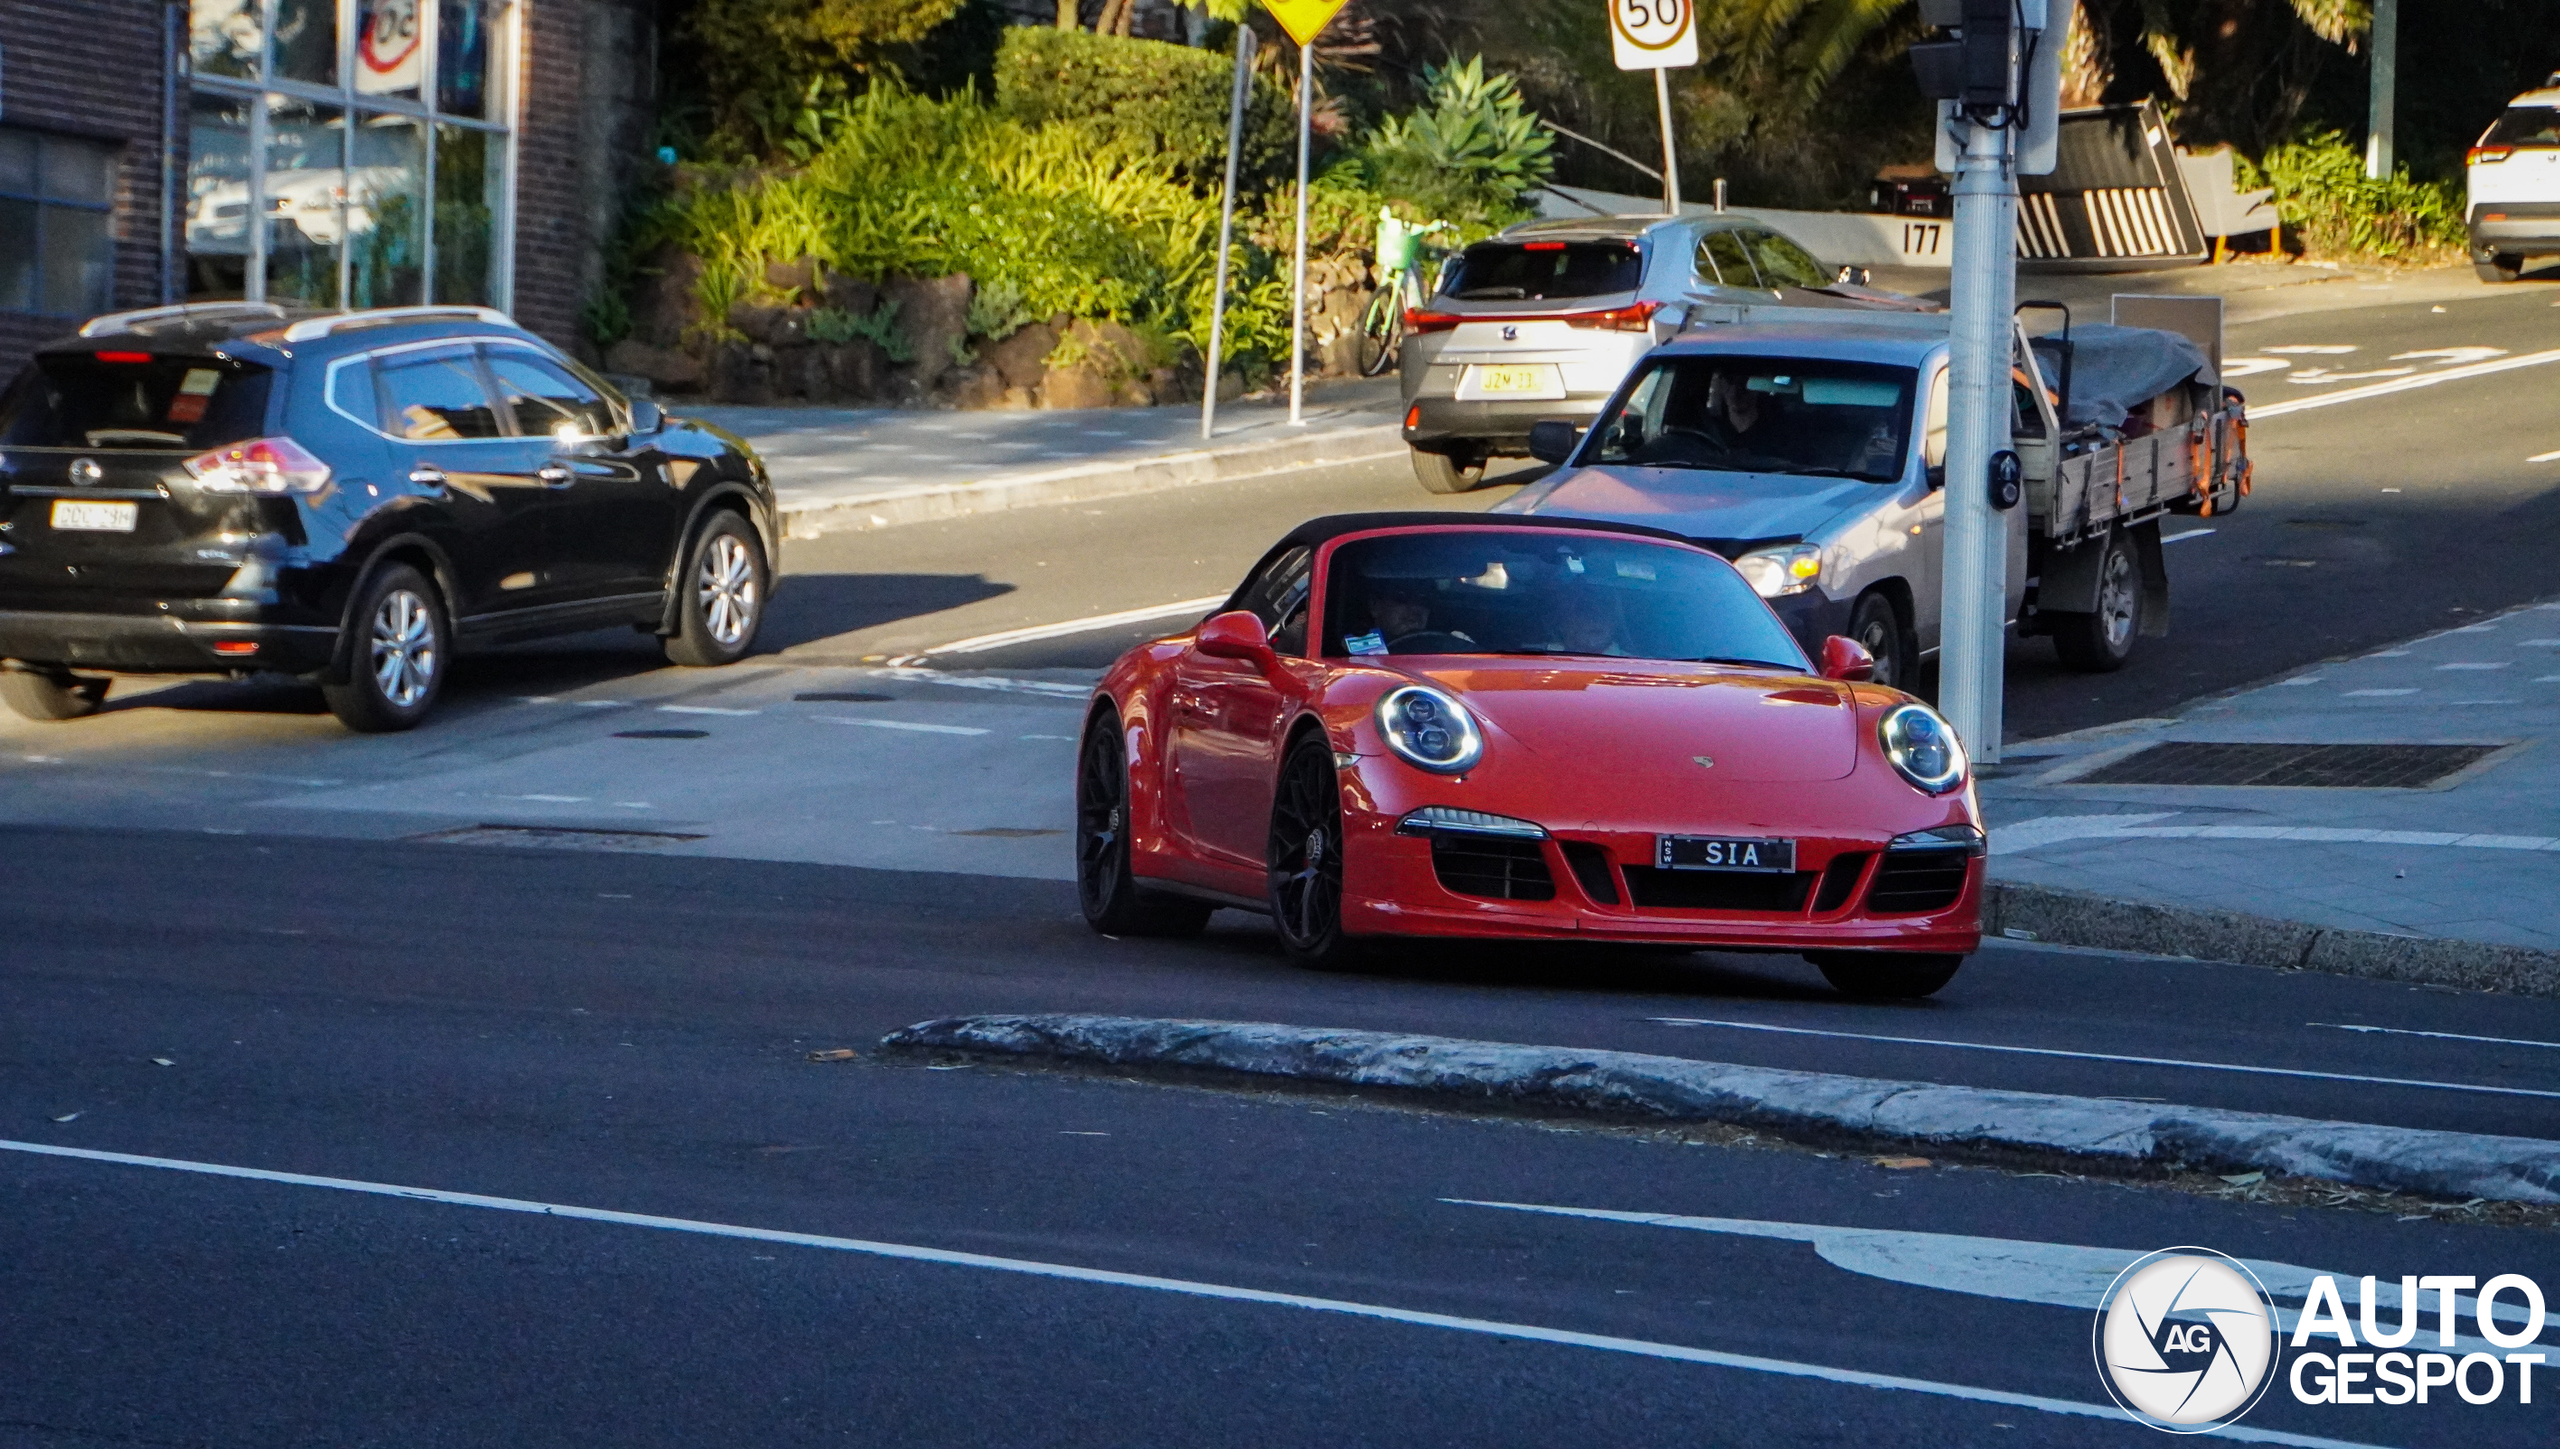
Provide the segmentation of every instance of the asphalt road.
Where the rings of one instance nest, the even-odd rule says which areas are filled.
[[[1863,1027],[1878,1018],[1817,1000],[1787,973],[1573,963],[1428,969],[1338,982],[1295,975],[1243,935],[1194,946],[1115,946],[1083,935],[1057,885],[752,864],[244,838],[17,830],[0,839],[0,1184],[1,1445],[944,1443],[988,1444],[1411,1443],[2127,1444],[2157,1442],[2113,1416],[2091,1366],[2085,1276],[2176,1243],[2340,1274],[2560,1272],[2549,1235],[1973,1169],[1889,1170],[1861,1160],[1274,1097],[872,1059],[880,1027],[936,1011],[1042,1005],[1201,1011],[1670,1045],[1689,1038],[1645,1016],[1777,1013]],[[2102,987],[2104,973],[2160,965],[1998,952],[1920,1018],[1951,1034],[2029,996],[2094,991],[2093,1018],[2128,1002],[2248,993],[2249,972]],[[2361,1443],[2547,1443],[2546,1414],[2514,1406],[2303,1407],[2275,1391],[2247,1427]],[[2479,1024],[2470,999],[2406,993],[2359,1004],[2410,1022]],[[1639,1225],[1522,1208],[1606,1210],[1725,1221]],[[50,1144],[154,1162],[39,1156]],[[1865,1047],[1832,1046],[1832,1066],[1875,1064]],[[838,1045],[865,1049],[847,1065],[805,1058]]]

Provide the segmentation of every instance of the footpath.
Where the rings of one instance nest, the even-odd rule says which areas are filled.
[[[2545,601],[2358,657],[2309,666],[2270,684],[2193,704],[2173,718],[2136,720],[2007,747],[1980,787],[1991,826],[1993,895],[1987,928],[2015,938],[2549,996],[2560,995],[2560,601]]]

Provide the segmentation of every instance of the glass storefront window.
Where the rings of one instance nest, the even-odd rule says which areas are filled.
[[[489,51],[489,0],[440,0],[438,31],[437,107],[441,114],[486,119],[486,79]]]
[[[346,225],[350,262],[348,306],[361,308],[416,304],[423,300],[424,262],[425,123],[406,116],[376,114],[362,117],[353,134],[353,163],[348,173]]]
[[[291,96],[268,96],[264,193],[268,230],[265,268],[267,300],[326,308],[340,305],[340,263],[347,229],[344,111]]]
[[[110,231],[115,151],[97,143],[0,127],[0,310],[62,316],[84,315],[105,310],[112,298],[113,239]]]
[[[247,271],[251,253],[250,224],[253,172],[250,149],[251,99],[200,90],[192,97],[185,241],[188,263],[187,296],[189,300],[237,299],[247,295]]]
[[[363,96],[419,100],[424,54],[421,0],[359,0],[354,89]]]
[[[193,69],[199,74],[255,79],[259,76],[264,45],[264,11],[260,0],[191,0],[190,31],[190,52]]]
[[[497,169],[490,164],[495,138],[488,132],[448,124],[437,126],[434,295],[437,301],[489,305],[494,299],[492,229],[500,198],[496,189]]]
[[[276,77],[327,86],[338,83],[338,0],[278,0],[274,34],[273,66]]]
[[[506,116],[501,59],[509,0],[190,0],[195,67],[186,238],[189,298],[251,297],[316,308],[403,305],[431,301],[503,306],[506,244],[504,221],[512,137],[489,122]],[[12,244],[29,225],[0,212],[0,256],[24,256],[29,248]],[[0,284],[31,287],[10,272]]]

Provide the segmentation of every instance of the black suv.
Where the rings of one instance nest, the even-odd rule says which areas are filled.
[[[44,348],[0,398],[0,699],[30,719],[74,719],[100,706],[108,671],[149,673],[282,672],[318,682],[338,719],[358,731],[402,730],[418,723],[436,702],[454,649],[626,624],[661,636],[674,663],[723,666],[749,652],[765,610],[778,543],[776,500],[762,464],[743,441],[624,395],[494,310],[443,306],[300,315],[263,303],[211,303],[109,315]]]

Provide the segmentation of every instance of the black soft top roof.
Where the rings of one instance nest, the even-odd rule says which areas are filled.
[[[1697,541],[1670,531],[1640,525],[1597,519],[1540,515],[1412,511],[1381,511],[1321,516],[1300,524],[1262,554],[1218,612],[1240,608],[1244,587],[1273,560],[1294,547],[1304,546],[1312,550],[1342,536],[1379,530],[1414,527],[1462,529],[1485,527],[1626,535],[1699,547]]]

